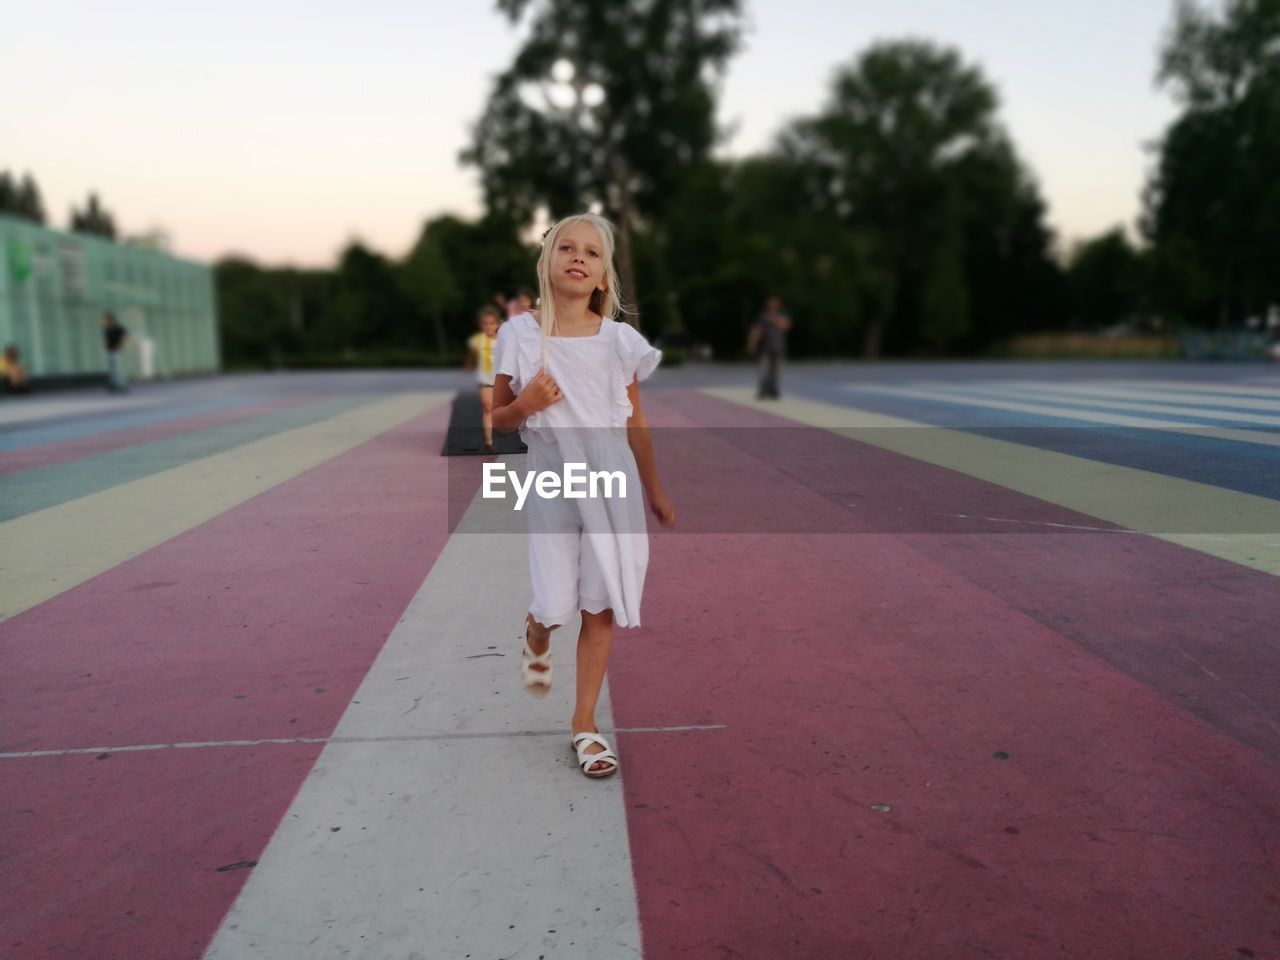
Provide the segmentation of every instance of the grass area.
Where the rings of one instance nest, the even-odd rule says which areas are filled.
[[[1131,335],[1111,336],[1095,333],[1044,333],[1017,336],[995,347],[990,355],[1015,359],[1121,359],[1128,360],[1151,359],[1177,359],[1181,354],[1180,339],[1175,335]]]

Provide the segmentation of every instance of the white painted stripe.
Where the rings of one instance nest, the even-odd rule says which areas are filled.
[[[964,390],[972,387],[977,390],[1000,392],[1029,392],[1076,397],[1110,398],[1202,407],[1207,404],[1217,407],[1255,411],[1280,411],[1280,400],[1268,400],[1263,398],[1221,397],[1203,393],[1189,393],[1144,389],[1136,387],[1101,387],[1090,384],[1047,384],[1018,381],[1002,381],[980,385],[966,384]],[[1227,410],[1212,409],[1208,415],[1222,417],[1227,415]],[[1183,411],[1188,415],[1194,415],[1189,411]]]
[[[935,401],[1056,417],[1100,424],[1158,430],[1176,433],[1202,436],[1268,446],[1280,447],[1280,435],[1264,432],[1137,417],[1028,403],[987,399],[940,390],[871,386],[845,386],[849,392],[874,392]]]
[[[978,386],[966,385],[962,387],[948,386],[947,391],[968,395],[1021,398],[1076,407],[1100,407],[1108,409],[1153,413],[1171,416],[1195,417],[1263,426],[1280,426],[1280,416],[1229,410],[1180,405],[1190,403],[1189,399],[1167,403],[1137,402],[1097,393],[1084,391],[1074,387],[1045,387],[1004,385],[998,386]],[[1280,402],[1274,407],[1280,410]]]
[[[522,533],[454,533],[366,677],[332,737],[320,756],[205,955],[208,960],[299,960],[320,957],[480,958],[484,957],[639,958],[641,944],[621,779],[628,763],[623,751],[619,773],[600,782],[583,777],[569,749],[577,620],[553,634],[553,691],[539,700],[522,690],[518,667],[529,588],[526,541]],[[607,682],[595,718],[602,731],[613,726]]]
[[[1136,536],[1145,536],[1142,532],[1115,528],[1039,521],[1011,518],[975,517],[970,515],[958,513],[951,515],[958,519],[976,519],[987,522],[1004,523],[1029,526],[1036,526],[1113,534]]]
[[[533,730],[512,732],[448,733],[393,737],[347,737],[270,739],[219,741],[71,748],[8,753],[0,753],[0,760],[55,756],[133,752],[178,749],[249,747],[268,745],[324,744],[333,743],[370,743],[463,738],[473,737],[546,736],[563,737],[563,731],[558,730]],[[725,725],[687,725],[681,726],[618,728],[601,727],[602,734],[627,733],[681,732],[728,729]]]
[[[1244,396],[1280,397],[1280,380],[1258,381],[1270,384],[1266,386],[1253,386],[1240,382],[1224,385],[1175,380],[1153,380],[1140,383],[1161,386],[1175,387],[1181,390]]]

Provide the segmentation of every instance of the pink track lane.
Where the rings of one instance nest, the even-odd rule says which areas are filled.
[[[448,416],[442,408],[375,438],[3,624],[4,751],[328,736],[447,539],[445,460],[438,456]],[[248,870],[218,868],[258,859],[322,747],[318,744],[181,749],[2,760],[0,834],[3,838],[0,901],[6,904],[0,955],[60,959],[72,956],[198,958],[237,895]]]
[[[165,422],[101,432],[68,440],[0,452],[0,476],[52,466],[127,447],[235,423],[313,402],[315,397],[290,397],[223,410],[209,412]]]
[[[1207,637],[1220,630],[1214,605],[1196,620],[1196,603],[1231,580],[1238,590],[1262,575],[1153,540],[1096,533],[1026,538],[1027,548],[1009,551],[1009,537],[958,533],[741,534],[704,517],[709,533],[654,535],[642,628],[615,644],[609,684],[618,727],[725,723],[726,731],[619,735],[633,864],[646,956],[657,958],[1114,957],[1271,956],[1279,952],[1280,769],[1263,754],[1182,708],[1158,668],[1141,683],[1063,633],[1054,619],[1077,615],[1123,652],[1125,666],[1142,666],[1133,626],[1187,618]],[[805,472],[776,465],[767,434],[737,454],[710,434],[697,444],[659,433],[659,468],[678,509],[714,511],[720,501],[759,499],[831,529],[848,531],[847,506],[806,484]],[[868,504],[892,505],[867,484],[945,498],[977,481],[834,437]],[[781,426],[779,420],[704,397],[671,393],[652,396],[645,404],[655,425]],[[1165,576],[1212,567],[1218,577],[1176,606],[1168,593],[1137,590],[1129,576],[1147,550]],[[1277,634],[1280,615],[1275,603],[1241,592],[1236,616]],[[1107,571],[1123,573],[1110,597],[1059,589],[1063,575],[1105,585]],[[1041,511],[1029,498],[990,487],[1002,510]],[[705,470],[711,456],[734,488],[707,496]],[[863,529],[902,529],[872,509]],[[1035,618],[1017,608],[1039,592]],[[1170,655],[1149,643],[1145,661]],[[1095,569],[1082,573],[1082,558],[1092,552]],[[1227,660],[1233,649],[1220,642],[1215,657]]]

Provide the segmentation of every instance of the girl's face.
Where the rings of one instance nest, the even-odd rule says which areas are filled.
[[[480,316],[479,321],[480,330],[487,336],[491,338],[496,336],[499,325],[498,319],[492,313],[485,313]]]
[[[552,255],[550,275],[553,286],[557,293],[573,298],[589,297],[593,290],[606,290],[606,264],[604,258],[604,246],[599,232],[589,223],[579,221],[561,232]]]

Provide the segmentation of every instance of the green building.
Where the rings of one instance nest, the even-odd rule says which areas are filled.
[[[0,345],[16,344],[31,377],[74,376],[105,373],[106,362],[102,328],[102,314],[110,310],[130,332],[130,342],[125,349],[127,370],[136,379],[218,371],[220,365],[213,274],[207,266],[141,246],[50,229],[0,213]]]

